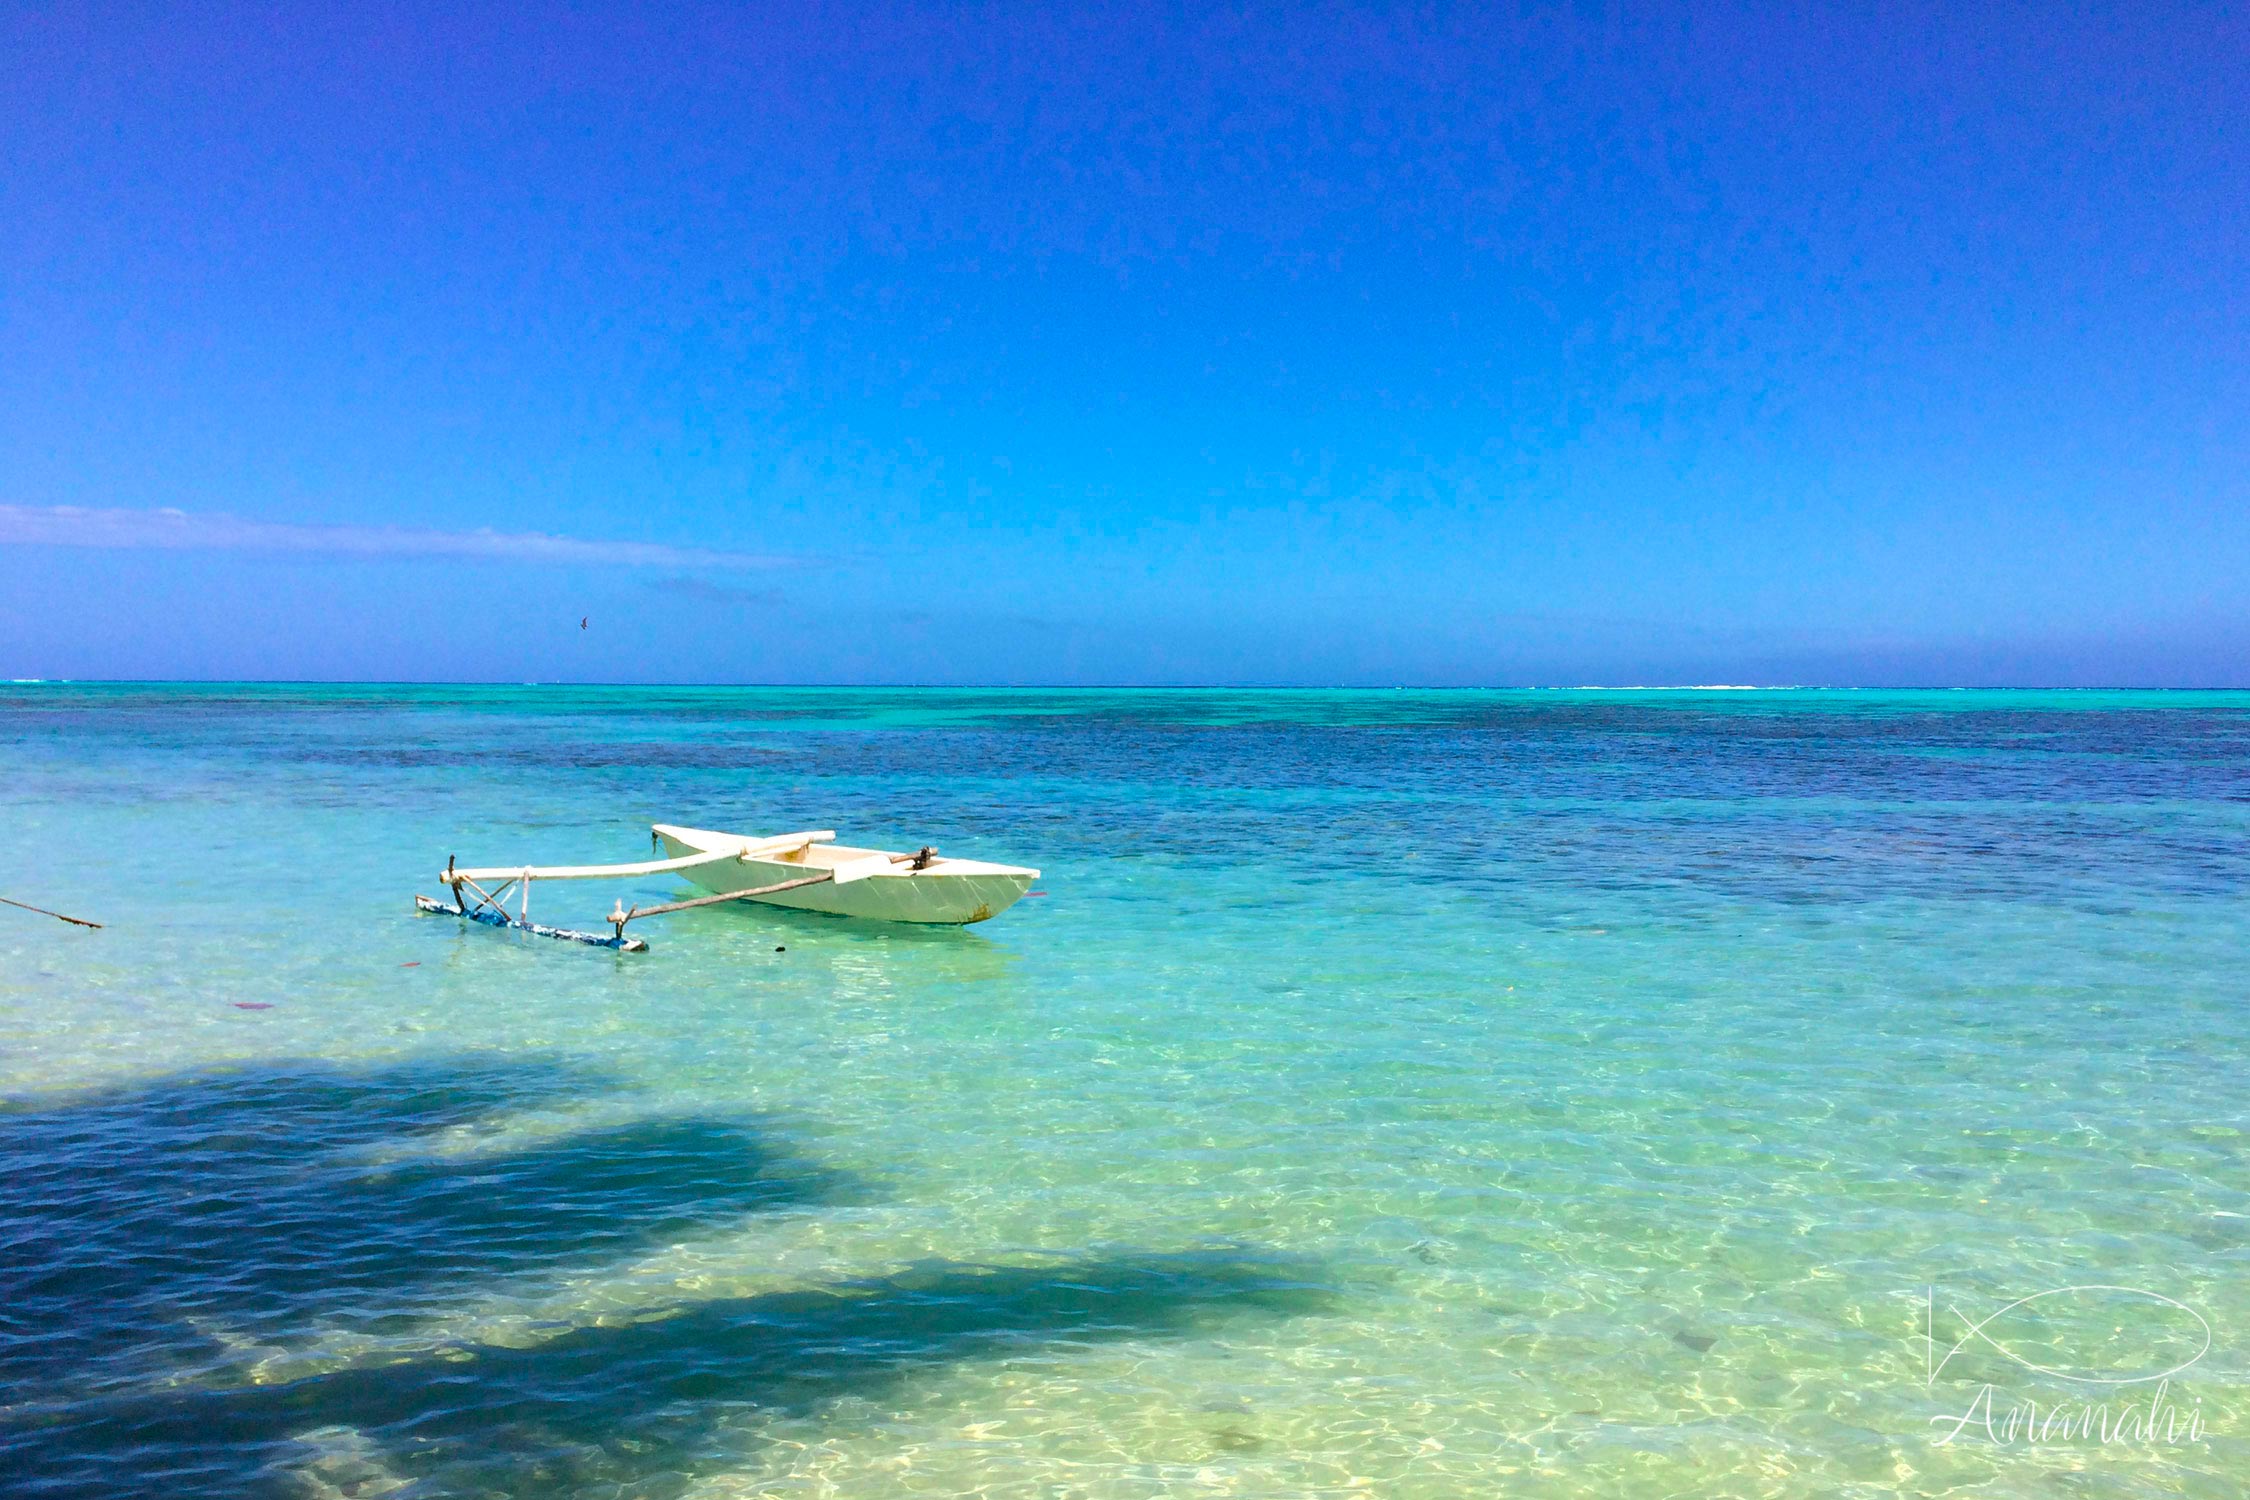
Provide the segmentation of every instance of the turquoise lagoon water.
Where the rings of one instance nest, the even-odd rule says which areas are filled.
[[[739,1496],[2238,1496],[2250,1471],[2250,1109],[2250,696],[2062,693],[1050,692],[36,686],[0,690],[0,893],[105,922],[92,932],[0,907],[0,1468],[17,1494]],[[909,930],[739,908],[668,917],[630,957],[410,915],[442,863],[642,858],[655,819],[764,831],[809,826],[1041,866],[1041,895],[973,930]],[[1980,1399],[2166,1407],[2169,1441],[1945,1429]],[[539,889],[533,915],[591,921],[614,888]],[[1961,1328],[2018,1298],[2096,1285],[2028,1305],[1964,1343]],[[2099,1386],[2194,1358],[2169,1383]]]

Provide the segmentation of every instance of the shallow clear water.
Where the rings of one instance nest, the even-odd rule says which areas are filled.
[[[0,906],[0,1465],[24,1494],[573,1495],[2229,1495],[2250,1471],[2250,1107],[2250,695],[2035,693],[1430,693],[46,687],[0,688],[0,894],[105,921],[97,933]],[[667,917],[648,955],[621,956],[410,915],[442,863],[642,858],[657,819],[755,831],[807,826],[1042,867],[1041,895],[973,930],[892,929],[752,908]],[[2096,1386],[2195,1354],[2196,1318],[2212,1340],[2160,1398],[2202,1431],[2167,1442],[1937,1440],[1975,1400],[2149,1403],[2156,1385]],[[548,886],[533,915],[591,923],[617,888]],[[1928,1374],[1970,1323],[2019,1297],[2096,1284],[2015,1312]]]

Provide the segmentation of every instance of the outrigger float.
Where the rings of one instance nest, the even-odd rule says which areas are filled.
[[[666,857],[627,864],[573,866],[459,868],[451,858],[440,881],[452,892],[452,903],[417,894],[416,910],[627,952],[647,951],[647,942],[626,932],[627,924],[640,919],[737,900],[877,920],[960,926],[989,919],[1016,902],[1040,875],[1035,869],[939,856],[933,847],[907,853],[835,845],[833,830],[751,837],[659,824],[652,828],[652,841]],[[534,881],[635,878],[674,872],[714,894],[646,907],[618,902],[607,918],[610,934],[535,924],[528,916],[529,890]],[[511,916],[505,900],[513,890],[516,910]]]

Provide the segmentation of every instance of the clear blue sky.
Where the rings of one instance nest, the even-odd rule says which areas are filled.
[[[2250,17],[2239,7],[1916,6],[1503,8],[785,7],[167,7],[14,5],[0,19],[0,675],[625,681],[1536,683],[1737,682],[2250,684]]]

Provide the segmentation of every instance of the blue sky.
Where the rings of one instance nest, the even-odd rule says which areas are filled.
[[[1778,682],[2250,685],[2250,22],[2232,7],[989,8],[197,7],[11,7],[0,39],[0,676],[815,682],[1515,683]]]

